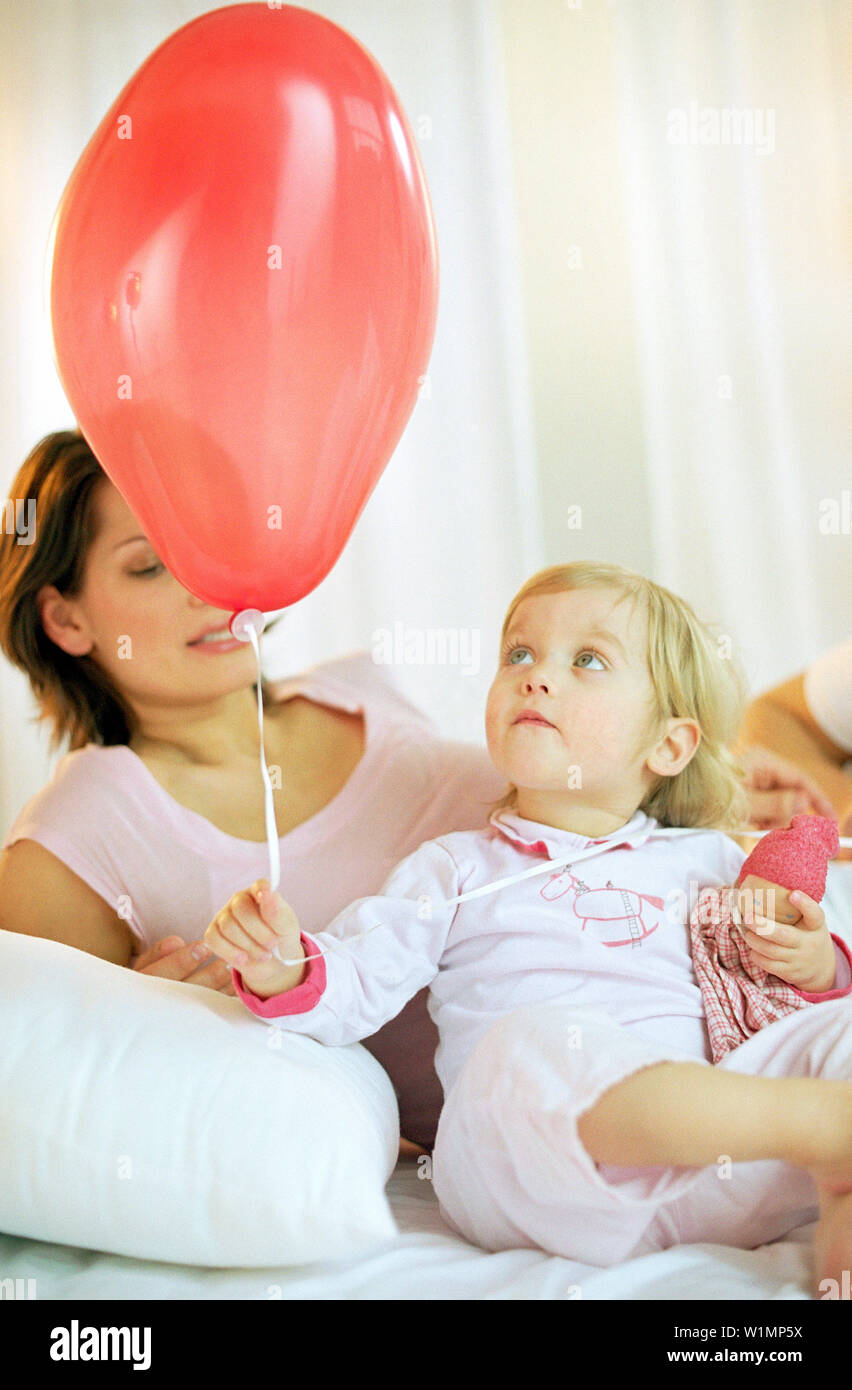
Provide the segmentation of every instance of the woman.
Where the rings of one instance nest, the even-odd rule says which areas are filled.
[[[27,675],[56,747],[67,739],[69,749],[47,784],[23,809],[6,836],[0,856],[0,928],[55,939],[126,967],[231,993],[230,971],[199,940],[213,916],[233,892],[268,872],[258,741],[254,649],[227,639],[227,614],[192,596],[166,569],[78,431],[47,435],[31,452],[12,485],[12,496],[36,500],[36,538],[30,546],[16,546],[14,535],[0,535],[0,648]],[[274,798],[281,853],[281,887],[308,931],[320,930],[351,900],[379,892],[393,865],[429,838],[485,824],[488,807],[507,790],[484,749],[441,740],[425,717],[398,694],[365,653],[318,666],[301,676],[264,687],[266,763],[279,770]],[[425,990],[366,1045],[391,1075],[399,1098],[402,1134],[417,1144],[431,1146],[442,1098],[432,1063],[437,1035],[425,1010]]]
[[[0,928],[59,940],[114,962],[151,973],[233,993],[229,970],[199,940],[212,915],[232,891],[269,870],[258,745],[254,652],[249,645],[215,638],[230,616],[188,593],[165,568],[78,432],[49,435],[32,451],[13,484],[13,495],[36,499],[36,539],[29,547],[0,536],[0,643],[6,655],[28,675],[43,718],[52,725],[54,747],[66,737],[70,748],[45,788],[23,809],[7,835],[0,861]],[[265,754],[278,773],[274,795],[283,880],[317,930],[352,899],[378,890],[396,860],[433,835],[482,823],[487,805],[505,790],[484,750],[442,740],[366,655],[356,654],[265,689]],[[430,1143],[441,1098],[431,1061],[435,1037],[423,998],[370,1046],[398,1087],[404,1134]]]

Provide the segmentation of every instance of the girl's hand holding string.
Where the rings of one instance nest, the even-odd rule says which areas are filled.
[[[276,947],[280,958],[302,962],[305,954],[301,943],[298,919],[290,906],[270,888],[268,880],[260,879],[248,889],[235,893],[215,917],[202,938],[216,955],[239,973],[246,988],[261,999],[295,988],[303,980],[305,964],[285,966],[271,954]]]
[[[811,993],[821,993],[833,989],[836,973],[835,949],[826,922],[825,914],[819,904],[800,891],[791,892],[753,876],[746,876],[740,889],[738,902],[742,933],[752,957],[763,969],[799,989]],[[774,915],[770,916],[759,909],[772,908]]]

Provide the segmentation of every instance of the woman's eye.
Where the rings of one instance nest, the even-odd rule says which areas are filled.
[[[508,658],[509,664],[521,664],[520,660],[516,660],[516,657],[531,656],[529,649],[522,647],[515,647],[510,650]]]
[[[136,577],[144,575],[149,575],[157,573],[163,569],[162,562],[156,562],[156,563],[146,568],[134,571],[130,571],[131,575]]]
[[[577,664],[582,664],[583,669],[606,669],[605,665],[599,656],[595,652],[587,650],[579,654],[577,658]],[[597,667],[592,667],[589,662],[594,661],[598,663]],[[583,660],[588,657],[591,661]]]

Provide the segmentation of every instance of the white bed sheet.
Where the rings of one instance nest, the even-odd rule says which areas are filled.
[[[387,1187],[400,1235],[358,1259],[290,1268],[246,1269],[208,1269],[139,1260],[0,1235],[0,1270],[4,1279],[35,1280],[34,1292],[38,1300],[388,1300],[761,1300],[809,1298],[809,1226],[792,1238],[751,1252],[710,1245],[685,1246],[633,1260],[606,1271],[527,1249],[488,1254],[454,1235],[441,1219],[430,1181],[420,1178],[414,1161],[399,1163]]]
[[[37,1300],[422,1300],[805,1300],[810,1298],[810,1244],[814,1226],[802,1228],[786,1239],[750,1252],[712,1244],[688,1245],[629,1261],[612,1269],[596,1269],[531,1249],[486,1253],[456,1236],[442,1220],[430,1181],[422,1177],[415,1161],[398,1163],[386,1190],[400,1234],[359,1259],[288,1268],[210,1269],[139,1260],[0,1234],[0,1278],[33,1280]],[[832,929],[852,944],[852,862],[831,866],[824,905]]]

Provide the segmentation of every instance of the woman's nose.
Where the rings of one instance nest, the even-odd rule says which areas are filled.
[[[188,604],[191,608],[196,609],[204,607],[210,608],[212,613],[217,614],[224,612],[230,613],[232,610],[221,609],[217,608],[204,599],[197,596],[185,588]]]

